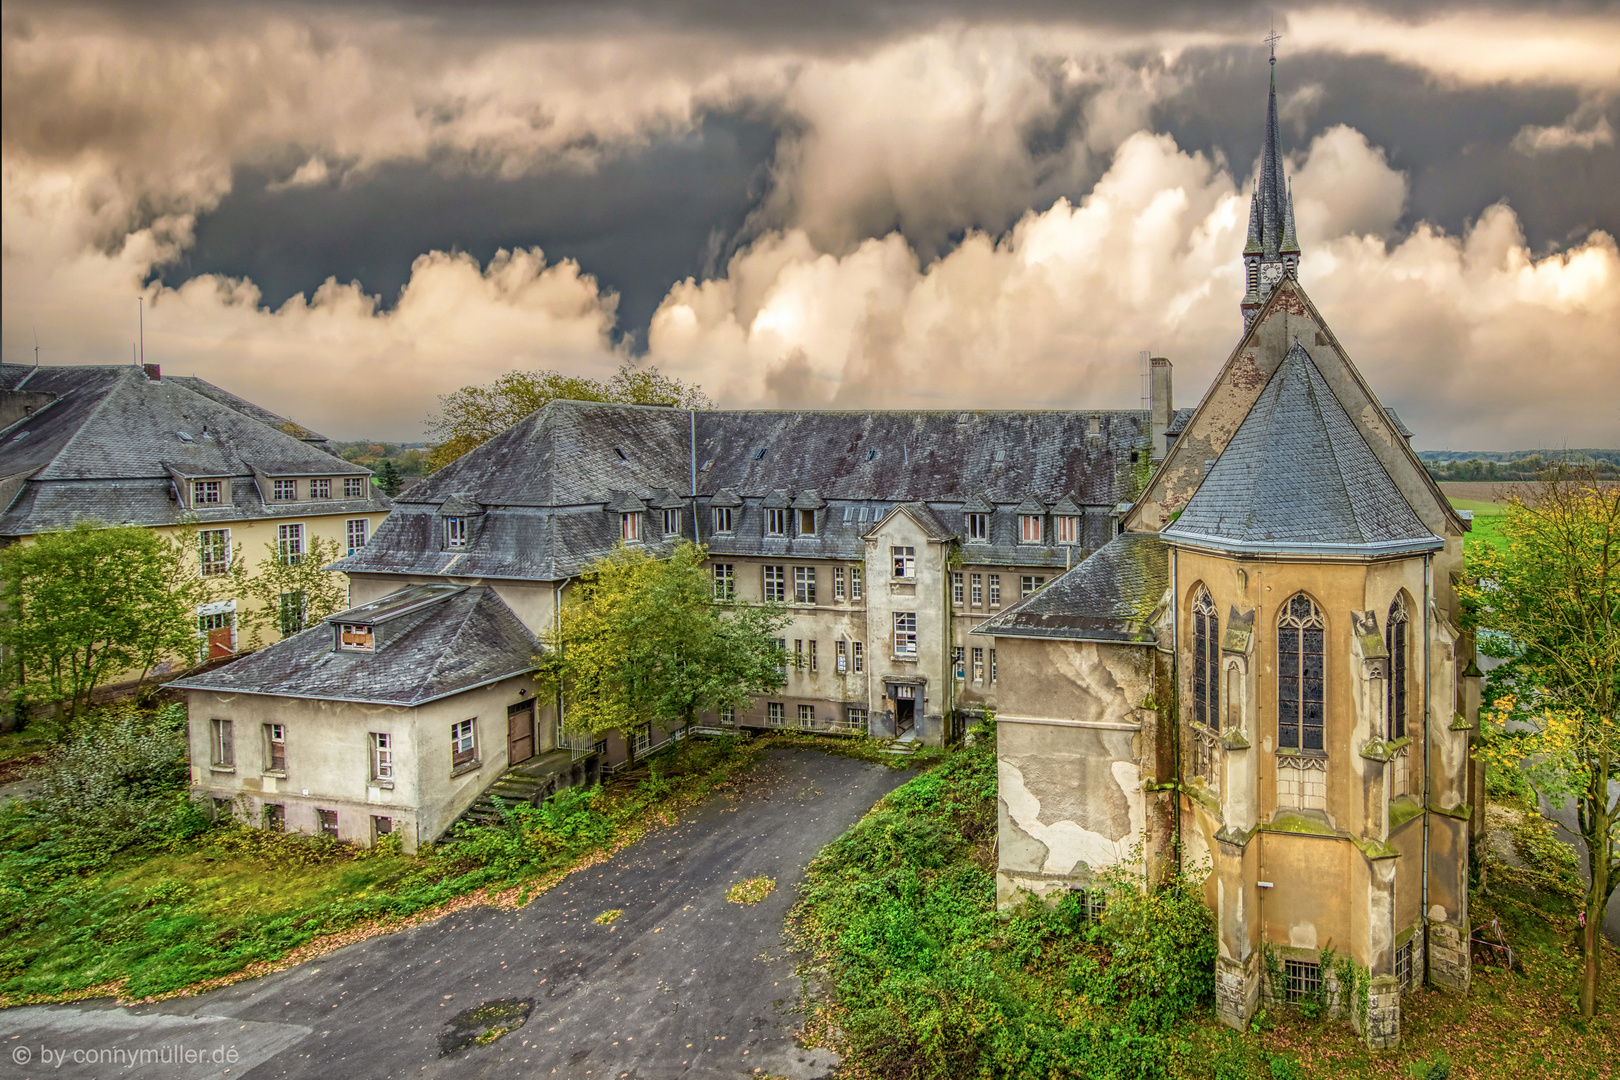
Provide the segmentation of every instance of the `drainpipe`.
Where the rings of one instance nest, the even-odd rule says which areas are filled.
[[[1174,717],[1172,736],[1172,784],[1174,842],[1177,874],[1183,871],[1183,853],[1181,811],[1181,765],[1179,719],[1179,603],[1178,550],[1172,547],[1171,560],[1172,622],[1171,674],[1170,699],[1161,705],[1161,716],[1167,713]],[[1170,707],[1171,700],[1177,704],[1175,708]]]
[[[1431,660],[1432,552],[1424,555],[1424,642],[1423,646],[1424,664],[1424,709],[1423,722],[1424,748],[1421,910],[1421,917],[1425,931],[1423,957],[1424,983],[1429,983],[1430,934],[1428,924],[1429,914],[1430,828],[1430,729],[1432,672],[1430,666]]]

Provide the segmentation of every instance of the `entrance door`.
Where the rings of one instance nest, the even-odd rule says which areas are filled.
[[[534,704],[532,699],[509,707],[508,712],[508,764],[512,765],[528,759],[534,755]]]
[[[206,660],[212,660],[225,658],[234,655],[234,613],[224,612],[199,617],[200,629],[206,640]]]
[[[915,720],[915,699],[900,699],[895,701],[896,731],[897,736],[903,735],[914,728]]]

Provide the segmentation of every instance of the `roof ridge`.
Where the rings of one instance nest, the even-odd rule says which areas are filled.
[[[1302,368],[1307,396],[1327,443],[1327,449],[1334,462],[1334,482],[1338,489],[1337,494],[1351,510],[1356,530],[1362,542],[1367,542],[1367,532],[1359,512],[1359,501],[1351,496],[1346,475],[1346,461],[1342,454],[1328,414],[1328,408],[1336,409],[1350,428],[1355,427],[1313,360],[1296,338],[1283,363],[1296,362],[1295,351],[1309,364],[1309,368]],[[1331,401],[1331,406],[1326,406],[1320,401],[1317,386],[1318,381]]]

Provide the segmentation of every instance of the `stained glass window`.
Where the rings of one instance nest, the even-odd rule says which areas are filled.
[[[1279,745],[1286,749],[1324,750],[1324,621],[1315,603],[1303,594],[1297,594],[1289,600],[1279,621],[1279,671],[1278,686],[1279,708]]]
[[[1193,712],[1195,721],[1213,730],[1220,730],[1219,703],[1219,640],[1218,619],[1213,601],[1206,589],[1200,589],[1193,607]]]

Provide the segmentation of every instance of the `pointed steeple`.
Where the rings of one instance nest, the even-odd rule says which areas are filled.
[[[1254,254],[1259,254],[1263,251],[1261,236],[1262,229],[1258,191],[1251,193],[1251,203],[1247,241],[1244,251],[1245,255]]]
[[[1295,231],[1295,221],[1290,178],[1286,195],[1282,236],[1279,253],[1285,256],[1294,256],[1295,263],[1300,251]],[[1295,268],[1290,264],[1290,270]]]
[[[1244,251],[1246,293],[1240,306],[1247,328],[1274,286],[1283,275],[1297,271],[1299,248],[1295,233],[1291,188],[1284,173],[1275,76],[1277,34],[1273,31],[1266,40],[1270,46],[1270,75],[1263,146],[1251,201],[1250,228]]]

